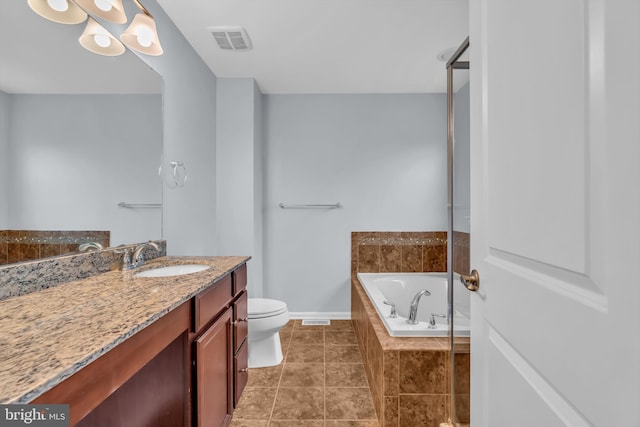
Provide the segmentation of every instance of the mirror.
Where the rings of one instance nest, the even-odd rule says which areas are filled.
[[[37,258],[66,254],[79,248],[79,244],[89,241],[97,241],[110,246],[161,239],[162,186],[158,171],[162,150],[162,78],[131,52],[115,57],[100,56],[87,51],[77,42],[86,24],[67,25],[51,22],[39,16],[23,1],[0,1],[0,62],[3,68],[0,84],[0,264],[25,261]]]

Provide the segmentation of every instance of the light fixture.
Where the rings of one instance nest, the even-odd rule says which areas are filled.
[[[144,54],[155,56],[160,56],[163,52],[156,29],[156,25],[151,15],[138,0],[132,0],[143,13],[136,14],[128,28],[120,36],[121,41],[129,48]]]
[[[123,54],[125,50],[124,45],[103,27],[93,19],[89,18],[85,29],[79,40],[80,44],[85,48],[90,51],[97,54],[107,56],[117,56]]]
[[[87,18],[87,13],[83,10],[71,0],[28,0],[28,3],[32,10],[41,16],[51,21],[64,24],[76,24],[84,22]]]
[[[122,0],[74,0],[77,4],[79,6],[94,16],[111,22],[123,24],[127,22],[127,19],[123,5]]]
[[[121,34],[119,40],[98,23],[94,18],[99,18],[120,24],[127,22],[122,0],[28,0],[29,6],[37,13],[43,17],[55,22],[67,24],[76,24],[84,22],[89,17],[86,27],[79,39],[80,44],[88,50],[94,53],[107,56],[116,56],[124,53],[126,47],[141,53],[154,56],[162,55],[163,51],[159,39],[154,19],[144,6],[137,0],[131,0],[139,9],[142,13],[136,14],[128,28]]]

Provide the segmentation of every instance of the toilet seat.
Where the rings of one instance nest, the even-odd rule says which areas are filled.
[[[257,319],[276,316],[287,312],[287,307],[286,303],[277,300],[261,298],[248,298],[248,319]]]

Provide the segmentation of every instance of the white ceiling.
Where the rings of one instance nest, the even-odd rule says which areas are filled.
[[[446,92],[445,64],[437,59],[437,54],[448,48],[456,47],[468,36],[468,0],[157,0],[194,48],[218,77],[254,77],[263,93],[274,94],[318,93],[417,93]],[[245,28],[254,47],[249,51],[224,51],[219,48],[207,27],[219,25],[238,25]]]
[[[157,0],[204,61],[218,77],[254,77],[264,94],[324,93],[425,93],[446,91],[445,64],[436,58],[441,51],[458,46],[468,34],[468,0]],[[113,58],[92,54],[80,46],[77,40],[85,25],[66,25],[50,22],[34,13],[24,0],[0,0],[0,90],[10,93],[161,93],[162,79],[132,53]],[[246,29],[253,45],[251,51],[222,51],[207,28],[219,25],[239,25]]]

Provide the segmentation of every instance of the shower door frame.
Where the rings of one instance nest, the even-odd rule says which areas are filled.
[[[454,262],[453,258],[454,198],[454,88],[454,70],[458,69],[469,70],[469,61],[460,61],[461,56],[465,53],[470,46],[469,37],[467,37],[457,49],[446,64],[447,76],[447,196],[448,200],[447,259],[448,294],[449,314],[449,331],[450,361],[449,368],[450,392],[449,423],[458,423],[458,418],[456,413],[455,372],[455,347],[454,320]]]

